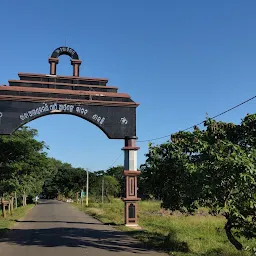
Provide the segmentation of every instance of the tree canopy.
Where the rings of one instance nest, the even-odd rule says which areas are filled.
[[[227,220],[225,227],[227,236],[232,244],[238,249],[242,249],[242,246],[232,233],[232,229],[238,237],[241,235],[250,238],[256,235],[256,133],[256,114],[246,116],[239,125],[229,123],[219,122],[209,119],[204,122],[205,129],[201,130],[196,126],[192,132],[179,132],[172,135],[169,142],[157,146],[149,145],[149,153],[146,155],[147,159],[145,164],[141,166],[142,174],[141,181],[144,186],[144,193],[151,193],[155,198],[161,198],[163,207],[173,210],[178,210],[192,212],[201,205],[209,208],[212,214],[222,214]]]

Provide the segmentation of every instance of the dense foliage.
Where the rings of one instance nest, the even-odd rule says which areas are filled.
[[[146,162],[142,167],[142,173],[141,182],[144,188],[144,193],[149,193],[163,201],[163,207],[173,210],[178,210],[191,212],[200,206],[204,206],[209,208],[212,214],[221,214],[226,217],[227,221],[225,227],[227,236],[233,245],[238,249],[242,249],[242,244],[234,237],[242,235],[248,238],[256,236],[256,121],[256,114],[246,116],[242,121],[240,125],[229,123],[218,122],[211,119],[205,121],[206,130],[201,130],[195,127],[193,132],[179,132],[171,136],[171,141],[157,146],[149,145],[149,151]]]
[[[89,176],[89,191],[90,197],[97,201],[102,200],[102,196],[110,202],[111,197],[117,196],[116,197],[120,196],[120,184],[118,178],[118,174],[121,173],[122,167],[115,167],[106,171],[88,172],[90,171],[79,168],[73,168],[70,164],[66,163],[62,163],[54,159],[57,169],[56,173],[55,173],[45,181],[43,188],[43,195],[49,198],[56,198],[59,196],[63,196],[67,198],[77,198],[77,193],[79,193],[86,190],[87,171]]]
[[[13,135],[0,137],[0,192],[1,196],[7,198],[16,193],[23,196],[23,204],[26,204],[26,198],[29,196],[34,196],[42,191],[42,186],[46,177],[50,176],[54,169],[54,167],[47,157],[47,156],[44,150],[47,148],[45,143],[36,140],[37,132],[36,130],[25,127],[13,133]]]

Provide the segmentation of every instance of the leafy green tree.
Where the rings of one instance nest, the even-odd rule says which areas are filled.
[[[47,157],[44,151],[47,147],[43,141],[38,141],[34,138],[37,136],[37,130],[24,127],[15,132],[13,135],[7,136],[0,136],[0,191],[2,195],[9,195],[15,191],[20,192],[26,198],[28,194],[33,195],[40,191],[44,180],[49,170],[47,167]],[[23,204],[27,204],[25,200]]]
[[[117,194],[115,195],[119,197],[124,196],[123,192],[125,191],[125,177],[123,173],[124,171],[124,166],[120,165],[119,166],[115,166],[110,168],[106,171],[106,175],[114,177],[118,182],[119,184],[119,191],[121,191]]]
[[[218,122],[208,119],[205,123],[206,130],[199,130],[196,126],[193,132],[180,132],[173,135],[170,142],[157,146],[150,145],[149,151],[145,165],[142,166],[142,173],[143,181],[146,186],[146,191],[162,199],[164,207],[174,210],[187,210],[191,211],[199,205],[209,207],[213,214],[222,214],[227,220],[225,227],[226,234],[231,243],[239,250],[243,248],[241,243],[237,239],[240,235],[250,238],[256,235],[256,162],[255,139],[256,141],[255,125],[256,115],[247,115],[239,126],[229,123]]]
[[[115,177],[107,175],[106,175],[103,177],[104,181],[104,194],[108,200],[109,201],[111,201],[111,197],[115,197],[119,195],[120,191],[120,185],[118,181]]]
[[[55,163],[55,168],[57,169],[56,173],[50,178],[45,181],[43,188],[43,193],[46,197],[50,198],[54,198],[61,195],[68,197],[74,198],[77,192],[81,192],[81,190],[85,190],[86,185],[87,173],[83,168],[75,168],[71,165],[67,163],[63,163],[59,161],[55,160],[54,162],[53,160],[53,166]]]

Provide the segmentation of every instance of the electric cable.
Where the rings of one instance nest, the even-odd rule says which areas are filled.
[[[256,99],[256,95],[244,101],[233,107],[218,114],[210,118],[212,119],[216,118],[239,107],[244,104],[254,99],[255,97]],[[164,138],[169,137],[172,135],[170,134],[168,135],[167,135],[155,138],[144,140],[137,141],[138,143],[149,142],[156,140],[158,140]],[[205,120],[199,123],[189,127],[181,131],[186,131],[202,124],[206,121]]]

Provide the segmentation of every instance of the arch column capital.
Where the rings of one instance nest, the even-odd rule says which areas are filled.
[[[59,63],[59,59],[57,58],[53,58],[51,57],[48,59],[50,64],[53,63],[59,64],[57,63]]]

